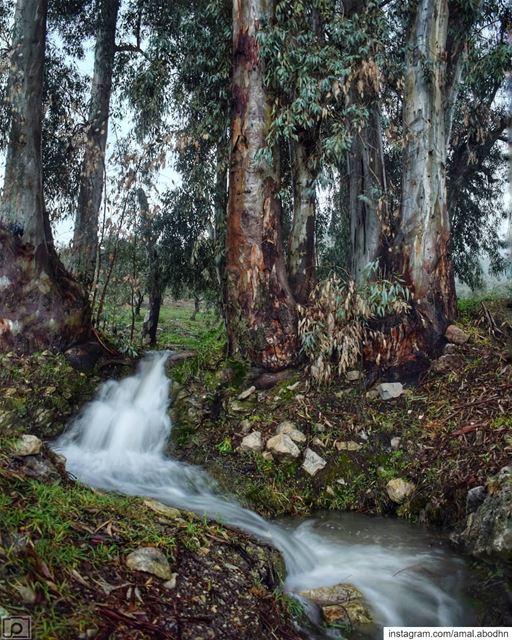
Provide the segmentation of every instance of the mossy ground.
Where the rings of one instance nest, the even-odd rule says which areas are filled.
[[[301,375],[297,374],[268,391],[257,391],[245,401],[232,402],[237,395],[252,383],[241,365],[233,372],[233,362],[214,372],[204,371],[179,392],[175,405],[174,454],[186,460],[203,465],[243,502],[267,516],[308,513],[316,509],[356,510],[371,513],[394,513],[418,521],[453,526],[464,517],[466,496],[469,488],[485,483],[487,478],[508,463],[512,449],[512,368],[510,364],[510,334],[507,325],[509,311],[502,303],[492,301],[485,304],[504,331],[493,336],[488,330],[480,301],[474,304],[462,301],[460,324],[470,335],[469,343],[457,348],[453,366],[445,373],[427,372],[418,386],[408,388],[400,398],[388,401],[368,397],[363,383],[352,383],[342,380],[322,388],[310,387]],[[301,468],[302,457],[295,461],[264,460],[261,454],[240,453],[244,419],[251,430],[261,431],[264,440],[274,434],[276,426],[283,420],[291,420],[308,438],[307,444],[328,462],[326,467],[311,479]],[[398,477],[414,482],[416,489],[410,500],[399,506],[390,501],[386,488],[388,480]],[[357,450],[345,450],[346,442],[356,443]]]

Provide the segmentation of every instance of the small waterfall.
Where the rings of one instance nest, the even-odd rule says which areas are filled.
[[[130,495],[150,496],[164,503],[209,517],[227,525],[241,529],[274,546],[283,554],[287,570],[286,587],[292,592],[347,581],[361,588],[381,625],[434,625],[445,626],[470,623],[469,615],[457,593],[464,571],[463,563],[438,545],[431,548],[431,542],[403,523],[397,523],[409,531],[407,543],[402,542],[399,534],[379,541],[378,529],[387,521],[371,521],[375,530],[369,538],[361,522],[348,540],[343,534],[343,521],[331,520],[286,521],[281,524],[268,522],[257,514],[243,507],[232,498],[224,495],[215,481],[200,468],[168,458],[164,452],[172,425],[168,415],[170,382],[165,373],[166,353],[152,353],[142,361],[136,374],[119,381],[109,381],[102,385],[96,397],[55,444],[54,448],[65,456],[67,469],[85,484]]]

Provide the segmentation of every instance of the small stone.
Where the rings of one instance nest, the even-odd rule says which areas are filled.
[[[303,470],[311,476],[317,475],[315,474],[326,466],[327,462],[312,450],[308,448],[305,451],[305,455],[304,460],[302,466]]]
[[[238,397],[238,400],[242,401],[248,398],[256,391],[256,386],[252,386],[240,393]]]
[[[156,548],[152,547],[141,547],[128,555],[126,559],[127,567],[133,570],[140,571],[152,574],[166,581],[172,580],[172,574],[169,563],[163,552]]]
[[[300,381],[296,381],[296,382],[286,387],[288,389],[286,390],[295,391],[300,385]]]
[[[382,400],[387,400],[397,398],[403,394],[403,385],[400,383],[382,383],[377,386],[377,390]]]
[[[240,446],[240,450],[244,452],[259,452],[263,450],[263,444],[261,435],[261,431],[255,431],[244,437],[242,441]]]
[[[370,389],[366,394],[366,398],[369,400],[374,400],[380,397],[380,394],[377,388],[372,388],[374,389]]]
[[[176,573],[172,573],[171,576],[170,580],[167,581],[163,583],[164,588],[171,590],[176,588],[178,574]]]
[[[394,478],[387,483],[386,488],[388,495],[392,501],[398,504],[402,503],[413,493],[415,489],[415,485],[412,483],[404,480],[400,478]]]
[[[466,499],[466,511],[468,514],[476,511],[484,501],[487,494],[486,488],[483,486],[474,487],[468,491]]]
[[[181,517],[181,512],[177,509],[164,504],[151,498],[148,498],[143,500],[144,505],[151,509],[153,511],[161,515],[167,516],[174,519]]]
[[[245,435],[249,433],[252,427],[252,424],[250,420],[246,419],[245,419],[241,421],[240,426],[241,432]]]
[[[314,426],[314,430],[320,433],[322,433],[326,431],[326,426],[321,423],[315,423]]]
[[[262,453],[262,458],[265,460],[269,461],[273,461],[274,459],[274,457],[270,451],[266,451]]]
[[[354,441],[336,441],[335,446],[338,451],[357,451],[361,449],[362,445]]]
[[[448,343],[444,346],[443,350],[443,354],[447,355],[451,355],[456,353],[457,352],[457,348],[456,344]]]
[[[278,425],[276,429],[276,434],[284,434],[289,436],[293,441],[298,443],[306,441],[306,436],[299,430],[295,426],[291,421],[284,421]]]
[[[393,449],[397,449],[400,447],[401,439],[400,437],[393,437],[390,442],[391,446]]]
[[[346,373],[346,379],[351,382],[353,382],[358,381],[361,377],[361,372],[357,370],[351,370]]]
[[[267,449],[279,455],[288,456],[295,458],[299,457],[300,453],[300,450],[290,437],[285,434],[278,434],[269,439],[266,444]]]
[[[232,400],[229,404],[229,410],[230,412],[239,413],[247,413],[250,409],[247,405],[243,404],[242,403],[242,402],[236,399],[237,400]]]
[[[324,443],[320,438],[316,437],[314,439],[313,437],[312,444],[313,444],[320,447],[325,448],[325,444]]]
[[[24,434],[18,442],[16,446],[15,453],[16,456],[23,457],[40,454],[42,446],[42,441],[37,437],[33,435]]]
[[[21,597],[22,601],[28,604],[33,604],[37,601],[37,596],[34,590],[30,586],[19,584],[15,584],[14,587]]]
[[[441,356],[437,359],[432,362],[431,366],[431,370],[437,373],[444,373],[456,370],[460,368],[463,362],[462,358],[457,354],[446,354]]]
[[[466,343],[469,339],[469,335],[457,326],[452,324],[453,325],[449,325],[445,333],[445,336],[448,341],[456,345],[462,345]]]
[[[341,486],[346,486],[347,484],[346,480],[343,478],[339,478],[334,481]]]

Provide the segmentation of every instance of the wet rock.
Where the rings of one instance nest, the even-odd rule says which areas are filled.
[[[377,386],[377,390],[381,399],[386,400],[397,398],[403,394],[403,384],[396,382],[391,383],[382,383]]]
[[[349,624],[356,625],[372,623],[372,617],[367,604],[365,603],[363,594],[355,587],[349,584],[338,584],[330,587],[321,587],[301,592],[300,595],[315,603],[321,608],[325,619],[328,624]]]
[[[474,555],[480,557],[495,557],[508,561],[512,560],[512,466],[504,467],[496,476],[489,479],[486,486],[487,495],[475,512],[469,514],[466,522],[466,526],[461,537],[467,548]]]
[[[306,441],[306,436],[299,430],[295,426],[291,421],[284,421],[278,425],[276,429],[276,434],[284,434],[289,436],[293,441],[297,443],[301,443]]]
[[[17,443],[15,451],[15,455],[21,457],[36,455],[41,452],[42,445],[42,441],[37,437],[33,435],[24,434]]]
[[[469,335],[461,329],[455,325],[449,325],[445,333],[445,336],[448,342],[452,343],[456,345],[462,345],[466,343],[469,339]]]
[[[302,469],[311,476],[317,475],[315,474],[325,467],[327,463],[325,460],[311,449],[307,448],[305,451],[305,455],[304,460],[302,465]]]
[[[444,373],[456,370],[460,368],[464,360],[457,354],[445,354],[440,357],[432,362],[431,366],[431,370],[437,373]]]
[[[474,487],[468,491],[466,499],[466,511],[468,514],[476,511],[484,501],[487,494],[486,490],[484,486],[478,486]]]
[[[351,382],[353,382],[358,381],[361,377],[361,372],[356,370],[352,370],[347,372],[346,373],[346,379]]]
[[[252,386],[240,393],[238,397],[238,400],[242,401],[248,398],[256,391],[256,386]]]
[[[128,555],[126,559],[127,566],[132,570],[145,572],[156,576],[166,581],[172,580],[172,574],[168,560],[161,550],[151,547],[140,547]]]
[[[285,434],[278,434],[268,440],[265,447],[272,452],[282,456],[290,456],[296,459],[300,454],[300,450],[290,437]]]
[[[412,483],[404,480],[400,478],[396,478],[391,480],[387,483],[386,488],[388,495],[392,501],[398,504],[402,503],[413,493],[415,489],[415,485]]]
[[[338,451],[357,451],[361,449],[362,445],[354,441],[336,441],[335,446]]]
[[[179,518],[181,517],[181,513],[178,509],[171,507],[151,498],[146,498],[143,502],[145,506],[146,506],[156,513],[166,516],[173,519]]]
[[[90,341],[70,348],[63,353],[66,359],[72,367],[79,371],[86,372],[91,371],[95,366],[100,358],[105,352],[105,351],[97,341]]]
[[[61,478],[60,474],[53,464],[47,459],[40,456],[26,456],[24,459],[23,466],[18,470],[28,477],[45,482],[57,481]]]
[[[241,443],[240,447],[241,451],[248,452],[259,452],[263,450],[263,444],[261,435],[261,431],[255,431],[244,437]]]

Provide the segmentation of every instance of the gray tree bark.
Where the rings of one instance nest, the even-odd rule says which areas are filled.
[[[116,46],[115,42],[117,18],[121,0],[98,0],[97,6],[98,16],[98,24],[96,38],[94,68],[92,81],[86,145],[82,168],[77,213],[75,223],[73,245],[74,252],[73,269],[79,279],[86,287],[90,287],[94,278],[98,240],[98,221],[104,186],[105,164],[105,153],[107,140],[113,69]]]
[[[28,352],[50,347],[64,350],[71,345],[89,336],[91,325],[90,309],[84,293],[64,270],[53,247],[50,223],[45,210],[42,185],[41,146],[43,85],[46,39],[47,0],[17,0],[8,85],[10,105],[10,129],[3,189],[0,206],[0,350],[14,350]]]

